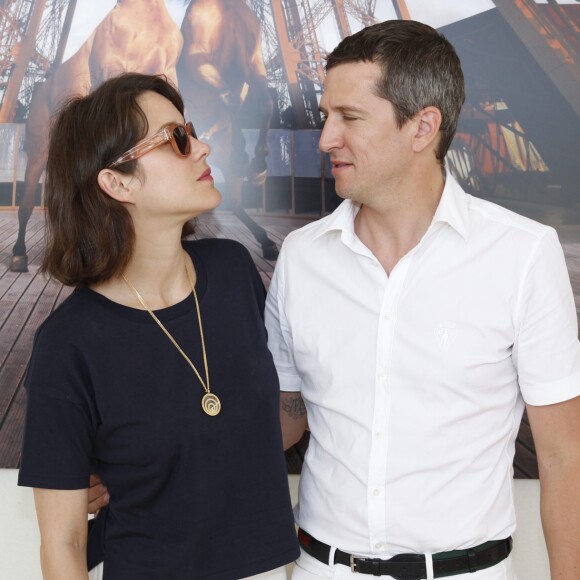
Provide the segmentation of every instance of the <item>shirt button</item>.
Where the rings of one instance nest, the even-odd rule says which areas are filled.
[[[380,439],[382,437],[382,433],[380,432],[375,432],[375,438]]]
[[[380,543],[376,543],[374,547],[375,547],[376,550],[380,550],[382,548],[382,544]]]
[[[392,319],[392,315],[390,314],[384,314],[383,316],[384,320],[390,320]]]
[[[380,490],[378,489],[374,489],[373,491],[373,495],[376,496],[380,495]]]
[[[379,373],[379,375],[378,375],[380,380],[386,380],[386,378],[387,378],[385,373]]]

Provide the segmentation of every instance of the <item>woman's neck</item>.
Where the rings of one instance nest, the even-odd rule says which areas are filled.
[[[130,262],[124,270],[123,275],[137,290],[152,311],[174,305],[186,298],[192,291],[190,280],[195,284],[196,276],[194,268],[190,258],[183,249],[181,242],[180,235],[156,234],[147,236],[137,233],[135,244]],[[91,289],[120,304],[141,309],[142,306],[127,282],[121,276],[92,286]]]

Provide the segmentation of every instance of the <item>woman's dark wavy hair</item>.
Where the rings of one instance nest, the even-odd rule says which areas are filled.
[[[46,249],[41,269],[66,285],[89,285],[119,276],[126,267],[133,253],[135,234],[132,219],[124,205],[103,192],[98,183],[98,173],[147,135],[148,127],[147,118],[138,103],[138,98],[147,91],[155,92],[168,99],[183,116],[184,108],[181,96],[163,75],[156,76],[133,73],[126,73],[106,81],[88,95],[69,99],[55,117],[50,132],[46,178]],[[138,161],[134,160],[121,165],[115,170],[129,175],[136,173]],[[192,226],[185,224],[183,236],[192,233]]]
[[[425,107],[432,106],[438,108],[442,115],[441,136],[436,152],[436,158],[442,163],[454,137],[460,112],[465,99],[464,78],[459,58],[453,46],[443,35],[426,24],[409,20],[389,20],[365,28],[343,40],[327,57],[326,71],[343,63],[363,61],[377,63],[381,68],[381,77],[377,84],[377,95],[389,101],[393,105],[399,129]]]

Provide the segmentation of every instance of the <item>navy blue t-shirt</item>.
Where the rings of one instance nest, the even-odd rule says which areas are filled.
[[[111,493],[110,506],[99,513],[89,536],[89,568],[104,560],[105,580],[145,580],[240,579],[282,566],[298,556],[279,422],[279,386],[263,325],[264,287],[246,248],[229,240],[209,239],[183,243],[197,270],[196,289],[200,304],[212,391],[221,399],[222,411],[212,418],[200,409],[204,390],[192,369],[147,312],[117,304],[88,289],[79,288],[51,314],[37,332],[26,380],[28,403],[19,485],[42,488],[78,489],[87,488],[91,471],[100,475]],[[202,351],[194,298],[192,294],[182,302],[154,312],[204,377]]]

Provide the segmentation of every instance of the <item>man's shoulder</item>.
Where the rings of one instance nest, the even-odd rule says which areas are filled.
[[[470,221],[475,224],[484,225],[493,224],[500,228],[533,238],[540,238],[544,236],[549,232],[554,231],[552,227],[525,216],[515,211],[497,203],[487,200],[468,195],[468,207],[473,219]]]

